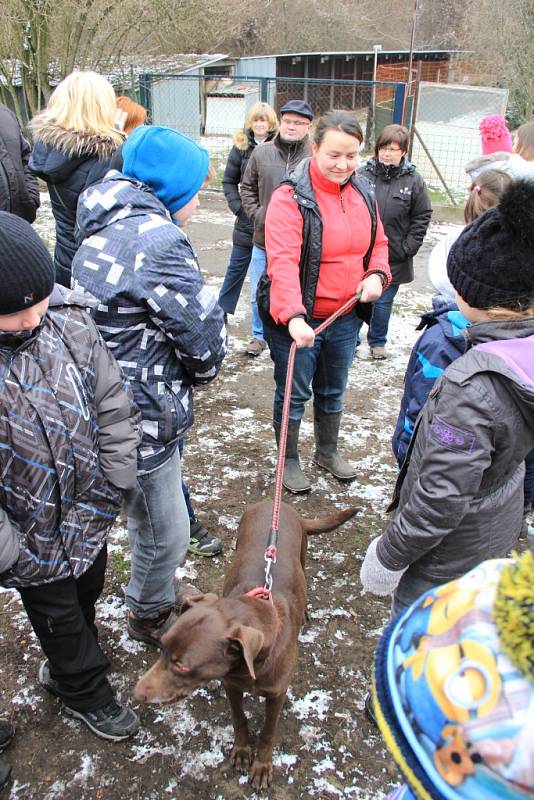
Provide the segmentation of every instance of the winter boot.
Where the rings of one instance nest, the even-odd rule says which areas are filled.
[[[314,412],[314,426],[316,446],[314,459],[317,464],[325,469],[335,477],[341,480],[353,480],[357,475],[357,469],[341,457],[338,452],[337,447],[341,413],[331,414],[326,414],[315,407]]]
[[[301,469],[299,461],[298,450],[298,442],[300,427],[300,420],[296,421],[289,420],[288,427],[286,445],[285,462],[283,476],[283,486],[289,491],[293,493],[301,493],[308,492],[311,488],[311,483]],[[280,422],[275,420],[273,423],[277,446],[279,445],[280,433]]]

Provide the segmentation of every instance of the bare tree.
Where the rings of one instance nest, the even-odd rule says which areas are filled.
[[[487,77],[488,82],[510,89],[510,115],[515,125],[531,119],[534,114],[534,0],[508,0],[507,4],[488,0],[475,0],[469,7],[469,14],[464,21],[464,43],[474,51],[482,69]]]

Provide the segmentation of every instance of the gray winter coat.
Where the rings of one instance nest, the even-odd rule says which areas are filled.
[[[137,447],[140,437],[140,414],[125,386],[120,368],[104,343],[89,315],[82,308],[95,300],[56,287],[47,312],[38,328],[28,334],[0,334],[0,563],[0,583],[7,587],[24,587],[43,584],[70,577],[78,578],[92,565],[120,508],[121,496],[119,489],[133,488],[136,480]]]
[[[434,386],[418,419],[409,450],[398,479],[392,508],[396,508],[396,514],[379,541],[377,554],[381,564],[392,571],[408,567],[411,574],[436,584],[459,577],[485,559],[504,557],[516,543],[522,525],[524,458],[534,446],[534,318],[510,322],[482,322],[465,329],[469,350],[450,365]]]

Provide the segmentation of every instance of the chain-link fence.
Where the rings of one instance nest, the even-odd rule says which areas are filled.
[[[419,171],[430,184],[439,185],[453,194],[464,190],[468,183],[465,168],[466,163],[481,155],[479,124],[482,118],[490,114],[505,114],[508,90],[488,87],[421,82],[417,91],[412,158]]]
[[[371,82],[367,81],[244,77],[229,78],[198,75],[167,75],[143,74],[140,78],[140,102],[149,110],[149,118],[152,123],[172,127],[202,143],[210,151],[210,157],[216,168],[222,169],[231,150],[233,133],[243,126],[246,114],[253,104],[260,100],[270,103],[277,113],[286,102],[292,99],[301,99],[309,103],[317,116],[332,108],[350,109],[355,112],[366,138],[367,147],[374,142],[374,133],[388,123],[401,121],[404,92],[404,84],[392,81]]]

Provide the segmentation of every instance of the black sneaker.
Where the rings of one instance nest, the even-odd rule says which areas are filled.
[[[38,678],[39,682],[43,688],[55,697],[61,698],[61,696],[58,682],[50,676],[50,666],[48,660],[44,660],[40,665],[38,673]]]
[[[209,533],[200,521],[196,519],[191,521],[190,530],[190,540],[188,548],[189,553],[200,556],[211,557],[215,556],[221,553],[223,549],[223,542],[218,538]]]
[[[112,700],[105,706],[95,711],[87,712],[79,711],[64,705],[65,712],[75,718],[79,719],[87,725],[91,731],[101,738],[112,741],[121,741],[134,735],[140,727],[140,722],[135,712],[128,707],[119,704],[116,700]]]
[[[155,618],[145,618],[137,617],[131,610],[128,614],[128,620],[127,627],[130,638],[152,645],[156,647],[161,647],[161,638],[172,626],[177,619],[176,615],[173,611],[172,606],[160,611],[159,615]]]
[[[0,756],[0,792],[9,781],[12,769],[10,764],[2,758]]]
[[[12,740],[14,735],[14,729],[10,722],[6,720],[0,720],[0,752],[4,750],[8,746]]]

